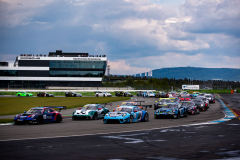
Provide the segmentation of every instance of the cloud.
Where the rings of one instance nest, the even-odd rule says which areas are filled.
[[[142,72],[146,72],[151,70],[150,68],[140,67],[135,67],[129,66],[131,65],[124,60],[112,61],[108,60],[108,65],[110,65],[110,74],[115,75],[131,75]]]
[[[118,73],[135,74],[132,72],[143,72],[162,67],[181,66],[201,66],[206,67],[219,66],[224,63],[228,66],[238,67],[238,60],[240,48],[240,2],[237,0],[182,0],[178,1],[168,0],[116,0],[112,1],[106,0],[67,0],[63,1],[49,0],[37,1],[39,0],[0,0],[0,55],[6,54],[15,56],[21,54],[46,54],[57,49],[61,49],[65,52],[87,52],[91,55],[106,55],[112,64],[119,66],[111,71]],[[1,59],[12,60],[11,58],[2,56]],[[124,66],[121,71],[118,69],[120,64]],[[232,59],[232,63],[228,62]]]

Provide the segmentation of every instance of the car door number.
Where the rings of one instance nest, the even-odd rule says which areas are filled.
[[[43,115],[43,119],[52,119],[52,116]]]

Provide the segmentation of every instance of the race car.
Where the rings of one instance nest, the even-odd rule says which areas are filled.
[[[96,120],[100,118],[102,118],[106,115],[105,114],[109,112],[108,108],[107,108],[104,106],[100,104],[88,104],[84,105],[81,109],[80,107],[79,109],[74,111],[72,115],[72,120],[81,119],[89,119]]]
[[[189,96],[184,96],[186,95],[179,97],[179,100],[182,101],[191,101],[191,97]]]
[[[115,91],[115,96],[123,96],[124,92],[122,91]]]
[[[208,109],[207,104],[204,100],[200,99],[195,99],[193,100],[196,106],[199,107],[200,110],[204,111]]]
[[[193,93],[189,95],[193,98],[197,97],[200,93],[201,92],[193,92]]]
[[[147,122],[149,120],[149,116],[147,111],[146,110],[142,110],[140,107],[136,106],[122,106],[115,108],[115,112],[110,112],[106,114],[103,120],[104,123],[125,123],[142,122]],[[144,105],[146,108],[149,107],[151,108],[153,106],[149,105]]]
[[[95,94],[96,97],[112,97],[112,94],[110,93],[104,92],[106,91],[97,91]]]
[[[46,92],[39,92],[37,95],[37,97],[54,97],[54,95],[52,94],[50,94]]]
[[[20,97],[20,96],[33,97],[33,94],[32,93],[22,92],[17,92],[16,96]]]
[[[177,95],[177,92],[175,91],[171,91],[173,92],[168,92],[167,95],[168,98],[177,97],[176,93]]]
[[[188,113],[187,112],[187,108],[183,106],[179,103],[168,103],[167,105],[163,107],[156,110],[155,109],[154,116],[155,119],[165,117],[176,118],[187,117]]]
[[[205,97],[210,101],[208,102],[215,103],[215,96],[211,94],[205,94]]]
[[[125,92],[124,93],[124,97],[133,97],[133,94],[127,91]]]
[[[205,103],[205,105],[208,109],[210,105],[209,103],[209,99],[208,101],[207,97],[203,96],[199,96],[199,95],[194,99],[202,99]]]
[[[147,92],[147,97],[155,97],[155,93],[154,93],[150,91],[151,92]]]
[[[28,110],[28,111],[21,114],[16,115],[14,119],[14,124],[26,123],[29,124],[41,124],[45,122],[56,122],[58,123],[62,121],[62,117],[61,112],[60,114],[61,109],[66,109],[66,106],[45,106],[43,107],[34,107]],[[56,108],[60,110],[58,111],[56,111],[52,108]]]
[[[167,98],[167,94],[164,92],[160,91],[154,95],[156,96],[154,97],[159,98]]]
[[[82,95],[83,94],[74,92],[68,91],[70,92],[65,92],[65,97],[82,97]]]
[[[195,115],[200,113],[200,110],[198,106],[197,107],[193,101],[181,101],[180,104],[185,107],[187,108],[188,115],[189,114],[194,114]]]
[[[139,91],[138,93],[137,91],[137,96],[143,96],[143,91]]]
[[[167,98],[160,98],[160,100],[159,101],[155,101],[154,106],[154,110],[159,109],[157,108],[162,108],[162,107],[167,105],[168,103],[172,103],[171,99]]]

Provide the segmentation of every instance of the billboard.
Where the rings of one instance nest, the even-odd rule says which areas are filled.
[[[185,90],[199,90],[199,85],[182,85],[182,89]]]

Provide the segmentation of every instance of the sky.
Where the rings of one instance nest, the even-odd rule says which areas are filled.
[[[47,54],[50,52],[54,52],[59,49],[65,52],[89,53],[91,55],[107,55],[110,68],[110,74],[117,75],[130,75],[155,69],[170,67],[185,67],[189,66],[194,67],[217,68],[240,68],[240,0],[40,0],[0,0],[0,61],[14,61],[16,57],[22,54]]]

